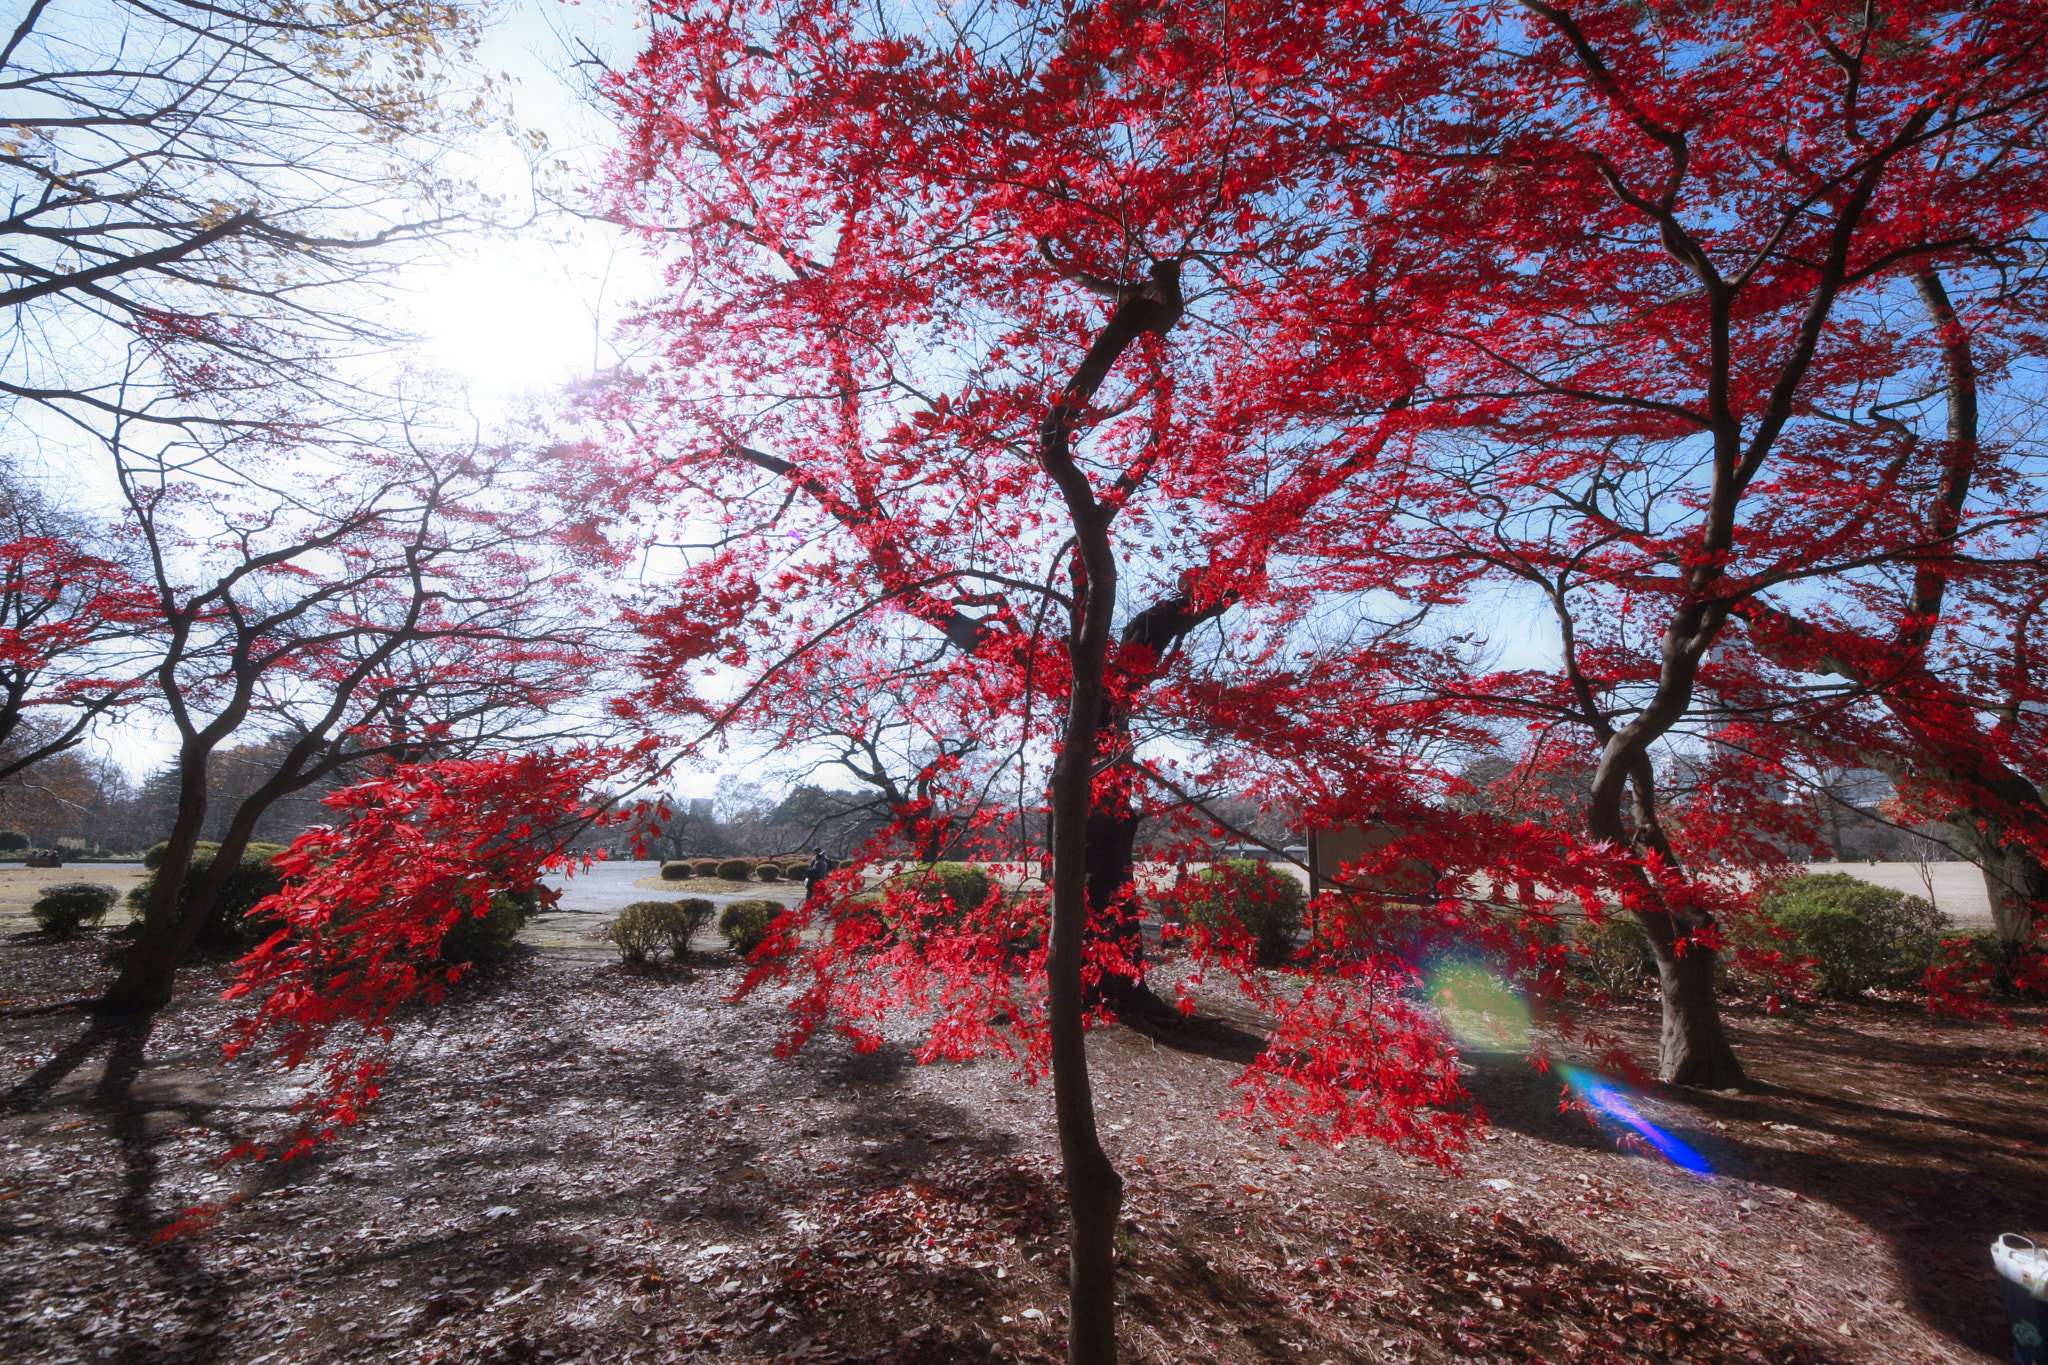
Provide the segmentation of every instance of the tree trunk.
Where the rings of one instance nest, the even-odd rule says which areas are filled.
[[[194,761],[187,755],[181,756],[178,812],[142,916],[142,931],[124,956],[120,973],[98,1003],[103,1011],[126,1014],[152,1013],[170,1002],[176,969],[197,932],[198,921],[187,929],[179,912],[178,899],[203,828],[207,804],[204,754]]]
[[[1083,966],[1089,929],[1090,830],[1108,661],[1109,636],[1117,599],[1118,567],[1108,528],[1115,509],[1098,501],[1088,477],[1071,458],[1072,428],[1123,351],[1145,331],[1165,335],[1181,314],[1178,263],[1158,263],[1151,284],[1128,292],[1039,426],[1040,463],[1055,483],[1071,517],[1077,558],[1068,646],[1072,680],[1060,751],[1048,784],[1054,869],[1048,965],[1048,1019],[1057,1126],[1070,1221],[1068,1365],[1115,1365],[1114,1235],[1121,1204],[1121,1180],[1098,1141],[1086,1052]]]
[[[297,760],[248,796],[238,807],[212,861],[180,905],[181,884],[190,876],[191,860],[204,819],[206,800],[202,775],[196,804],[182,781],[180,814],[144,915],[142,933],[125,957],[119,975],[102,1000],[100,1008],[119,1013],[154,1012],[170,1002],[174,989],[176,972],[203,928],[224,884],[237,871],[259,819],[281,796],[308,785],[320,775],[319,768],[303,773]],[[179,853],[178,876],[170,876],[172,853]],[[180,850],[179,838],[186,829],[186,810],[192,813],[191,825]]]
[[[2048,905],[2048,868],[2026,850],[2007,844],[1994,852],[1987,852],[1981,865],[1997,937],[2001,945],[2009,949],[2026,946],[2034,943],[2041,906]]]
[[[2010,951],[2034,943],[2044,906],[2048,906],[2048,869],[2027,847],[2011,837],[2000,823],[1978,811],[1962,813],[1979,819],[1958,819],[1950,821],[1951,841],[1971,853],[1982,873],[1997,939],[2002,947]]]
[[[1108,622],[1116,592],[1113,567],[1105,582],[1099,567],[1089,578],[1070,642],[1074,676],[1061,752],[1052,773],[1049,794],[1054,869],[1048,966],[1049,1028],[1056,1120],[1070,1224],[1068,1365],[1114,1365],[1116,1355],[1113,1268],[1115,1226],[1121,1203],[1121,1180],[1098,1141],[1086,1052],[1083,966],[1089,929],[1090,809]]]
[[[1747,1078],[1727,1039],[1719,1013],[1714,978],[1718,954],[1694,939],[1678,950],[1676,927],[1669,915],[1640,915],[1656,957],[1662,998],[1662,1021],[1659,1050],[1659,1078],[1670,1084],[1722,1090],[1740,1086]]]
[[[1658,1075],[1666,1083],[1720,1089],[1738,1087],[1747,1078],[1720,1021],[1713,975],[1718,954],[1704,944],[1699,933],[1714,926],[1711,917],[1692,911],[1675,913],[1663,908],[1642,908],[1635,912],[1649,939],[1659,967],[1662,1018]],[[1616,846],[1632,846],[1656,853],[1668,868],[1676,870],[1679,862],[1659,820],[1652,763],[1640,749],[1631,756],[1626,746],[1633,725],[1610,740],[1595,780],[1588,824],[1595,838]],[[1660,907],[1670,904],[1647,871],[1633,868],[1642,899]],[[1635,830],[1625,830],[1618,808],[1623,787],[1632,795]]]
[[[1142,908],[1135,887],[1135,842],[1141,817],[1127,783],[1111,780],[1096,783],[1088,816],[1088,896],[1093,934],[1114,944],[1129,974],[1104,976],[1095,992],[1125,1023],[1182,1024],[1182,1013],[1158,997],[1146,984]],[[1107,690],[1122,701],[1106,700],[1095,727],[1097,755],[1127,753],[1136,699],[1163,673],[1166,664],[1189,632],[1226,611],[1236,598],[1226,595],[1196,611],[1185,583],[1182,591],[1139,612],[1125,625],[1111,671],[1116,677],[1116,688]]]

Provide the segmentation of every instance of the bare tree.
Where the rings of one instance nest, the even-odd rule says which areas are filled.
[[[102,438],[115,421],[209,443],[304,438],[317,414],[347,392],[331,362],[394,339],[359,291],[388,279],[413,245],[463,222],[467,195],[435,162],[447,138],[486,113],[477,91],[457,91],[453,77],[478,40],[481,5],[430,0],[378,0],[347,6],[214,0],[35,0],[0,48],[0,93],[8,108],[0,141],[0,178],[9,206],[0,219],[0,307],[5,307],[0,389],[24,435],[65,448],[81,433]]]
[[[413,450],[403,457],[365,455],[316,484],[282,477],[274,485],[210,494],[166,477],[161,468],[123,468],[124,488],[150,560],[160,621],[155,685],[177,737],[177,811],[138,939],[102,1004],[114,1011],[151,1011],[169,1000],[176,969],[265,812],[280,799],[373,757],[417,761],[515,741],[546,719],[556,735],[579,724],[569,702],[601,672],[588,640],[593,614],[544,552],[553,527],[508,475],[506,452]],[[209,812],[208,764],[228,740],[248,728],[282,739],[264,775],[239,801],[212,862],[181,895]]]

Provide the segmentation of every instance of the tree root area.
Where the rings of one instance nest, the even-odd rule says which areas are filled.
[[[364,1124],[293,1163],[219,1162],[228,1147],[281,1129],[295,1091],[257,1065],[219,1066],[224,965],[193,967],[174,1008],[145,1027],[32,1011],[105,977],[105,934],[57,946],[24,936],[1,944],[7,1099],[0,1116],[0,1360],[121,1362],[508,1361],[1008,1362],[1063,1359],[1064,1251],[1048,1087],[1023,1086],[1001,1062],[921,1067],[897,1044],[863,1055],[836,1038],[775,1061],[783,999],[725,1000],[740,974],[730,961],[635,974],[585,957],[540,953],[476,975],[445,1005],[402,1022],[385,1096]],[[1124,1359],[1136,1362],[1984,1362],[2011,1358],[1986,1248],[1998,1231],[2048,1231],[2048,1066],[2035,1017],[2012,1032],[1870,1003],[1778,1019],[1731,1010],[1731,1030],[1760,1087],[1738,1095],[1666,1091],[1633,1097],[1635,1115],[1700,1152],[1713,1174],[1688,1174],[1621,1125],[1560,1111],[1558,1083],[1509,1054],[1474,1054],[1468,1082],[1494,1124],[1455,1174],[1368,1147],[1308,1148],[1241,1124],[1234,1062],[1114,1027],[1091,1040],[1101,1126],[1126,1184],[1119,1271]],[[1654,1037],[1654,1010],[1639,1003],[1602,1012],[1599,1023],[1638,1047]]]

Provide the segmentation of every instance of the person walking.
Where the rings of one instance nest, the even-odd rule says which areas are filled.
[[[818,848],[806,871],[806,902],[813,897],[822,881],[833,871],[833,863],[822,848]]]

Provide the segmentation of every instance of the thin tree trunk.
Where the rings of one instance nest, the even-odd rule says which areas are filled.
[[[1090,828],[1108,662],[1109,637],[1117,598],[1118,566],[1108,530],[1114,508],[1099,501],[1071,455],[1072,428],[1124,350],[1145,331],[1163,335],[1178,319],[1182,308],[1177,263],[1161,263],[1153,267],[1153,283],[1126,293],[1039,428],[1040,460],[1067,505],[1075,538],[1074,609],[1068,641],[1072,678],[1066,721],[1048,791],[1054,868],[1048,965],[1049,1025],[1056,1117],[1070,1221],[1068,1365],[1114,1365],[1117,1353],[1114,1284],[1114,1235],[1121,1204],[1121,1179],[1099,1143],[1086,1056],[1084,966],[1089,928]]]
[[[332,768],[322,762],[302,771],[307,755],[295,749],[285,768],[251,794],[237,808],[212,861],[180,903],[181,883],[191,876],[191,862],[207,807],[203,776],[196,802],[182,781],[180,815],[144,914],[143,931],[124,959],[121,972],[100,1003],[102,1009],[122,1013],[152,1012],[168,1004],[174,991],[176,972],[204,927],[223,886],[238,869],[260,819],[281,797],[309,785]],[[177,851],[188,811],[192,817],[189,835],[183,841],[177,876],[170,875],[172,853]]]
[[[1141,816],[1127,783],[1112,781],[1096,783],[1088,816],[1088,898],[1096,941],[1112,944],[1129,972],[1101,978],[1094,993],[1126,1022],[1179,1027],[1186,1022],[1180,1011],[1157,996],[1146,983],[1142,910],[1135,879],[1135,843]],[[1124,700],[1106,704],[1096,724],[1096,753],[1104,756],[1128,752],[1135,700],[1163,673],[1166,664],[1188,633],[1227,610],[1235,599],[1226,596],[1197,611],[1185,591],[1151,605],[1126,623],[1111,671],[1118,675],[1114,692]]]

